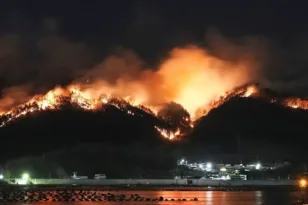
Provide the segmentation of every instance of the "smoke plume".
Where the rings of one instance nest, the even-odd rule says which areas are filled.
[[[137,102],[155,108],[159,108],[168,102],[174,102],[181,105],[194,117],[198,109],[210,103],[225,93],[238,87],[256,80],[254,74],[258,68],[251,59],[238,57],[236,60],[223,60],[209,54],[205,49],[195,46],[188,46],[183,48],[176,48],[171,51],[169,55],[160,65],[157,69],[148,69],[143,67],[144,63],[132,51],[126,51],[118,55],[114,55],[106,58],[103,62],[93,69],[81,80],[77,80],[74,84],[80,89],[97,97],[102,94],[118,96],[129,96]]]
[[[101,62],[89,69],[91,62],[87,46],[82,43],[74,43],[56,36],[48,36],[35,41],[35,53],[30,55],[23,52],[23,39],[18,36],[1,37],[10,39],[0,41],[0,55],[3,60],[0,65],[0,74],[10,84],[19,84],[18,87],[7,88],[2,91],[3,95],[1,109],[5,110],[30,98],[29,94],[36,94],[56,85],[56,83],[70,82],[71,79],[76,79],[67,87],[81,90],[87,98],[97,98],[102,95],[130,98],[134,103],[146,105],[157,112],[167,103],[172,102],[182,105],[192,117],[197,117],[196,112],[200,109],[226,93],[240,86],[259,80],[265,49],[258,39],[250,38],[237,42],[233,42],[229,39],[216,32],[210,31],[206,36],[207,46],[203,47],[192,45],[172,49],[166,57],[160,60],[159,66],[152,68],[146,68],[146,62],[133,51],[124,49],[103,59]],[[38,89],[38,85],[42,85],[43,89]],[[24,83],[31,86],[23,87]]]

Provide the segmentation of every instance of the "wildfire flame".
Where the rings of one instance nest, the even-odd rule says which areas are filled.
[[[209,55],[207,52],[199,48],[193,47],[182,49],[174,49],[168,59],[162,63],[156,72],[142,69],[134,69],[133,74],[120,70],[112,70],[113,79],[97,78],[94,76],[111,76],[110,72],[106,73],[110,68],[129,65],[131,68],[131,62],[126,59],[115,57],[107,59],[100,65],[92,70],[89,75],[85,75],[86,83],[80,79],[66,87],[57,87],[51,90],[44,95],[36,95],[26,102],[16,106],[13,102],[12,97],[0,99],[0,126],[3,127],[15,119],[25,116],[30,113],[38,112],[46,110],[54,110],[61,109],[62,103],[69,103],[81,109],[85,110],[94,111],[102,108],[106,105],[112,105],[130,115],[137,115],[132,107],[138,108],[151,115],[157,116],[164,103],[169,102],[174,102],[181,105],[186,109],[190,116],[184,118],[181,122],[185,124],[183,127],[192,129],[196,120],[203,116],[208,114],[211,110],[218,107],[233,97],[251,97],[256,95],[260,92],[257,86],[252,85],[241,87],[239,86],[251,82],[250,73],[247,62],[227,62]],[[157,126],[154,127],[162,137],[171,140],[180,138],[186,134],[179,124],[179,127],[171,130]],[[292,108],[304,109],[308,109],[308,100],[304,100],[297,98],[291,98],[281,101],[282,105]],[[271,103],[278,102],[274,99],[269,99]]]
[[[179,128],[174,132],[169,130],[160,128],[156,126],[155,125],[155,129],[159,132],[161,136],[170,140],[176,139],[177,138],[181,136],[182,134]]]
[[[303,100],[299,98],[287,98],[289,99],[285,99],[283,102],[283,105],[289,107],[296,109],[298,108],[300,109],[304,109],[304,110],[308,109],[308,100]]]

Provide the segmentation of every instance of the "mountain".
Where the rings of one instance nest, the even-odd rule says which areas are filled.
[[[169,115],[176,116],[174,122],[179,119],[178,124],[183,122],[187,115],[178,105],[168,105],[161,118],[144,109],[124,104],[106,104],[102,109],[89,111],[76,108],[72,105],[64,105],[60,108],[31,113],[15,120],[0,129],[0,135],[2,139],[0,155],[7,169],[16,175],[23,170],[30,170],[38,176],[45,177],[47,172],[54,176],[63,176],[75,171],[83,174],[92,175],[96,173],[105,173],[113,177],[136,177],[140,176],[147,177],[163,176],[170,177],[177,159],[183,156],[190,156],[200,160],[211,158],[218,159],[224,154],[233,155],[239,159],[256,157],[273,159],[280,158],[291,158],[306,157],[304,140],[308,118],[308,112],[303,109],[295,109],[282,103],[273,103],[285,98],[271,92],[263,92],[257,96],[245,97],[234,95],[212,110],[205,116],[199,119],[191,133],[186,136],[182,136],[180,141],[163,138],[154,126],[171,129],[170,122],[165,122]]]
[[[154,125],[167,126],[163,121],[139,109],[135,109],[135,115],[131,115],[115,107],[110,105],[101,110],[95,112],[82,110],[71,107],[65,109],[44,111],[37,113],[31,113],[24,117],[18,119],[0,129],[0,135],[2,138],[2,143],[1,156],[8,158],[20,156],[27,154],[37,154],[68,146],[75,145],[80,143],[95,142],[101,142],[122,145],[126,145],[135,142],[140,142],[146,144],[152,144],[163,143],[164,139],[159,136],[158,132],[154,129]]]
[[[172,150],[176,149],[177,142],[173,143],[159,135],[154,126],[167,127],[168,125],[160,119],[140,109],[135,109],[133,115],[114,106],[108,104],[104,109],[95,112],[82,110],[71,107],[55,110],[44,111],[37,113],[32,113],[16,120],[0,129],[0,135],[2,139],[0,154],[5,170],[9,170],[10,176],[17,177],[26,170],[37,177],[49,177],[48,174],[52,177],[65,177],[75,171],[80,174],[93,175],[97,173],[104,173],[111,177],[139,177],[146,174],[146,176],[153,177],[156,175],[163,176],[166,174],[170,177],[169,171],[174,167],[177,157],[173,157]]]
[[[218,144],[225,148],[224,150],[234,153],[238,153],[238,142],[242,143],[243,150],[245,147],[245,143],[255,142],[255,146],[249,145],[253,148],[257,148],[260,154],[266,154],[270,155],[269,150],[265,150],[264,148],[271,144],[271,148],[275,153],[275,148],[282,147],[286,148],[285,153],[289,151],[297,155],[303,155],[302,152],[306,147],[303,142],[307,128],[306,125],[308,122],[308,111],[300,109],[295,109],[274,103],[268,103],[268,101],[263,98],[242,98],[234,97],[219,107],[213,110],[206,116],[200,119],[189,139],[189,146],[193,146],[197,149],[196,147],[208,144]]]

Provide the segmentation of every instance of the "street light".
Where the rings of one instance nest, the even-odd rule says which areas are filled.
[[[4,179],[4,177],[1,173],[0,176],[0,180]]]
[[[24,173],[22,176],[23,181],[24,180],[28,180],[30,177],[28,173]]]
[[[261,164],[259,163],[257,163],[255,167],[258,171],[261,167]]]

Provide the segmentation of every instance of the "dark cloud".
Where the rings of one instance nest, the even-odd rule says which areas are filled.
[[[77,74],[92,66],[92,62],[90,52],[90,50],[87,45],[81,42],[74,42],[58,36],[50,35],[38,37],[34,39],[26,35],[16,34],[7,34],[0,36],[0,78],[8,85],[37,84],[43,87],[48,87],[53,86],[58,83],[66,83],[74,79]]]
[[[36,81],[41,84],[48,83],[50,84],[58,82],[63,82],[74,79],[76,75],[82,72],[82,70],[87,69],[91,64],[91,60],[90,53],[88,49],[86,44],[77,42],[71,42],[59,37],[55,36],[53,37],[46,37],[41,39],[37,41],[37,48],[40,55],[40,60],[37,75]]]
[[[299,36],[290,40],[288,44],[278,44],[275,40],[267,41],[271,43],[271,47],[268,48],[268,52],[267,56],[268,62],[267,66],[265,68],[264,78],[266,81],[267,86],[278,91],[283,92],[287,92],[291,94],[308,96],[307,90],[308,86],[308,38],[305,36]]]
[[[252,64],[258,69],[253,73],[255,81],[256,81],[265,87],[268,87],[278,91],[308,95],[306,91],[308,87],[308,38],[305,36],[298,37],[291,40],[289,44],[281,44],[273,39],[267,38],[263,36],[228,37],[227,37],[214,28],[208,30],[205,36],[205,40],[207,47],[213,54],[221,58],[234,61],[244,59],[255,62]]]

